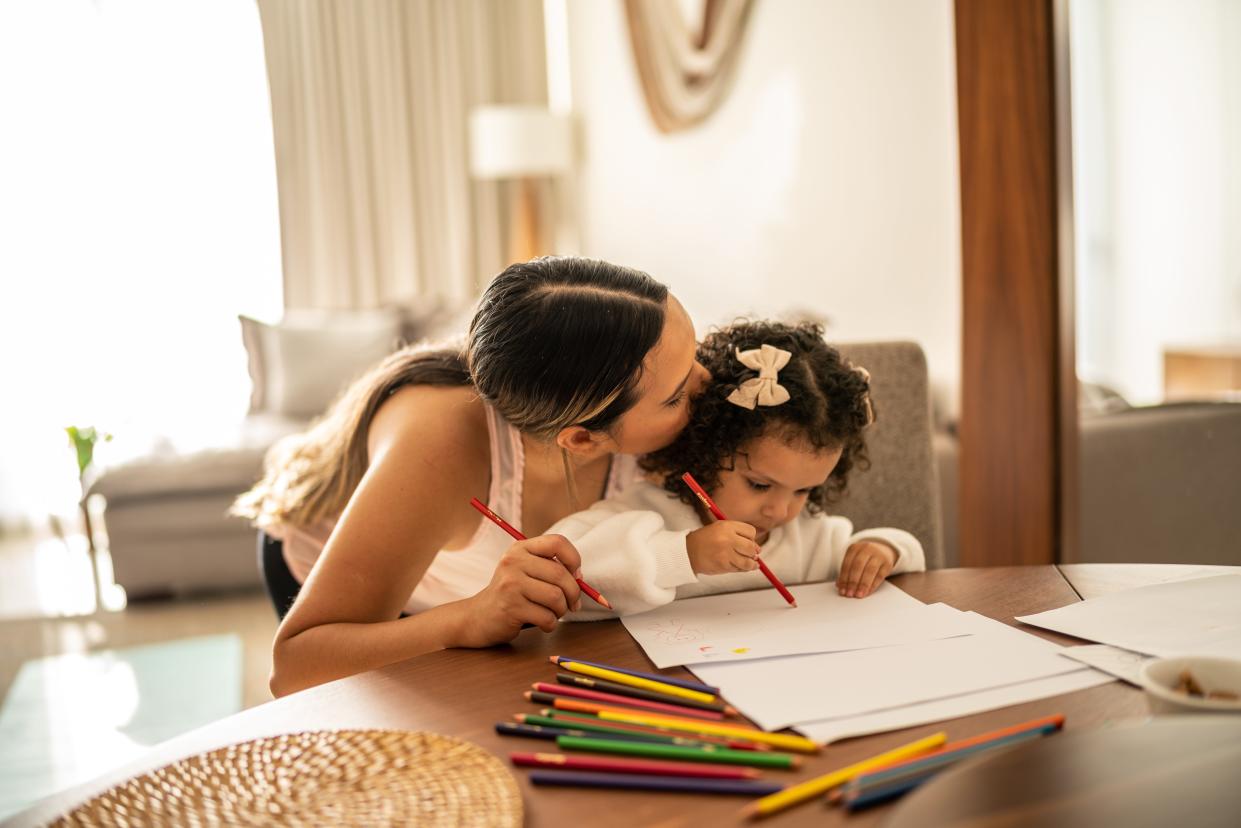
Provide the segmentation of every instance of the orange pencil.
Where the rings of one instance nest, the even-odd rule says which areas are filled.
[[[510,525],[484,504],[475,497],[470,502],[473,507],[492,521],[516,540],[521,541],[528,540],[522,533]],[[577,583],[581,589],[585,593],[597,603],[608,609],[613,609],[611,605],[604,596],[580,578],[575,578]]]
[[[710,513],[718,520],[727,520],[727,518],[711,499],[707,493],[697,482],[690,473],[686,472],[682,475],[682,479],[691,489]],[[797,604],[795,599],[785,586],[760,557],[756,558],[760,570],[790,606],[796,608]]]

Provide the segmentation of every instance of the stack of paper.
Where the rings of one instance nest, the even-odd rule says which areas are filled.
[[[1061,654],[1066,649],[988,618],[939,604],[928,606],[886,583],[865,600],[840,598],[833,583],[794,587],[798,610],[774,605],[771,591],[718,595],[676,602],[658,610],[622,619],[630,632],[659,667],[685,663],[702,681],[719,687],[731,703],[766,730],[793,727],[813,739],[824,742],[975,713],[1102,684],[1113,679]]]
[[[1223,575],[1136,588],[1095,598],[1054,610],[1017,618],[1022,622],[1139,653],[1157,656],[1196,655],[1214,655],[1241,658],[1241,575]]]

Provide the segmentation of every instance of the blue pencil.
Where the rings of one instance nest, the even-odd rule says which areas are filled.
[[[1039,738],[1059,730],[1057,725],[1049,725],[1017,733],[987,742],[937,755],[932,755],[887,771],[880,771],[855,777],[843,789],[842,805],[850,812],[891,800],[919,786],[954,764],[977,754]]]
[[[845,809],[851,812],[859,810],[894,799],[915,788],[924,782],[938,775],[939,770],[928,770],[919,775],[906,777],[896,781],[885,784],[878,784],[845,796],[843,803]]]
[[[571,662],[597,667],[678,686],[688,689],[695,690],[719,696],[720,692],[719,688],[687,680],[679,679],[657,674],[648,673],[601,663],[592,662],[580,659],[562,656],[552,656],[554,663]]]
[[[857,776],[848,783],[845,790],[862,789],[874,784],[882,784],[900,779],[906,776],[918,775],[927,770],[940,770],[979,753],[1035,739],[1058,730],[1057,726],[1049,724],[1035,729],[1015,733],[986,742],[938,754],[933,754],[887,770],[881,770]]]
[[[783,790],[784,785],[778,783],[743,780],[717,779],[638,774],[627,774],[574,771],[536,770],[531,772],[530,779],[533,784],[540,785],[609,788],[681,792],[728,794],[750,796],[763,796]]]
[[[499,722],[495,724],[495,732],[501,735],[514,736],[520,736],[554,741],[560,736],[573,736],[587,738],[596,738],[613,739],[625,741],[652,742],[651,738],[647,734],[637,733],[630,735],[617,732],[601,733],[590,732],[572,728],[560,728],[509,722]]]

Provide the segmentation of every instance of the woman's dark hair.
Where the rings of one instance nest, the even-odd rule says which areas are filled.
[[[607,431],[637,400],[643,360],[663,333],[668,289],[643,272],[584,258],[544,258],[510,266],[491,283],[480,303],[470,328],[467,363],[474,385],[507,421],[523,432],[549,439],[566,426],[579,425],[593,431]]]
[[[732,469],[737,455],[753,440],[764,436],[781,438],[790,445],[807,445],[817,450],[843,450],[839,461],[826,482],[810,491],[807,504],[812,512],[819,512],[845,494],[849,472],[855,467],[868,468],[864,430],[873,419],[868,380],[865,373],[850,366],[824,339],[820,325],[741,321],[708,334],[697,350],[700,363],[713,375],[712,384],[694,403],[689,424],[672,445],[639,459],[642,468],[663,475],[665,488],[686,503],[696,507],[697,499],[679,478],[688,470],[709,493],[719,486],[721,469]],[[742,382],[758,376],[758,372],[740,363],[736,352],[757,349],[764,343],[792,353],[791,359],[779,372],[777,382],[789,392],[789,400],[781,404],[747,409],[726,399]]]
[[[407,385],[464,386],[475,384],[481,396],[518,430],[548,440],[565,427],[579,424],[593,431],[607,431],[636,403],[644,358],[662,336],[668,289],[643,272],[595,260],[566,257],[547,257],[512,265],[495,277],[481,298],[463,347],[413,345],[400,349],[354,382],[308,431],[281,440],[267,454],[263,479],[235,502],[232,511],[265,528],[281,524],[307,525],[340,514],[366,469],[369,425],[381,404],[394,392]]]

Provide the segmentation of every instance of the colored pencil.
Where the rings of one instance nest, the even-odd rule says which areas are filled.
[[[761,795],[779,790],[781,786],[777,783],[748,780],[714,779],[570,771],[534,770],[529,777],[534,785],[549,785],[676,792],[728,794],[737,795]]]
[[[946,734],[942,731],[826,774],[786,788],[778,793],[767,796],[752,803],[741,811],[743,815],[752,818],[766,816],[820,795],[860,774],[900,759],[924,754],[936,750],[946,743]],[[576,738],[567,736],[556,739],[558,746],[562,740]]]
[[[695,690],[712,695],[720,696],[720,688],[690,680],[649,673],[611,665],[562,656],[554,656],[552,660],[556,663],[563,661],[569,661],[610,670],[638,677],[675,685],[688,689]]]
[[[708,734],[735,737],[765,743],[779,748],[807,753],[818,753],[822,747],[813,741],[800,736],[768,732],[732,725],[719,724],[712,722],[698,722],[653,714],[638,713],[612,710],[599,712],[599,717],[606,721],[616,721],[662,727],[666,727],[673,730],[686,730]]]
[[[727,766],[645,759],[632,759],[590,755],[578,756],[550,753],[512,752],[510,758],[514,765],[529,767],[556,768],[622,773],[660,774],[672,776],[730,779],[756,779],[761,777],[761,772],[752,768],[737,766]]]
[[[670,713],[695,718],[702,718],[714,720],[722,720],[724,715],[721,711],[688,707],[680,705],[594,690],[568,685],[537,682],[533,686],[536,691],[554,696],[584,700],[615,706],[637,708]]]
[[[718,520],[727,520],[727,518],[715,504],[707,493],[697,482],[690,473],[686,472],[682,475],[682,479],[691,489],[712,515]],[[755,558],[762,573],[791,607],[796,608],[797,604],[794,597],[780,580],[770,569],[760,556]]]
[[[527,540],[526,536],[505,521],[487,506],[475,497],[470,502],[472,506],[510,535],[516,540],[521,541]],[[575,579],[581,590],[596,602],[609,610],[613,608],[604,596],[579,577]]]
[[[858,791],[930,772],[935,773],[974,755],[1036,739],[1056,731],[1052,724],[1009,734],[1001,737],[952,750],[945,750],[904,763],[875,770],[856,776],[845,785],[843,793],[847,797],[851,791]]]
[[[786,753],[746,751],[739,751],[712,745],[695,747],[643,742],[568,736],[561,736],[556,739],[557,746],[563,750],[575,750],[618,754],[675,760],[693,761],[787,769],[800,767],[801,759]]]
[[[635,741],[674,745],[691,746],[704,745],[705,743],[686,737],[679,737],[668,734],[631,731],[610,727],[605,723],[596,724],[579,720],[568,721],[532,714],[515,714],[515,718],[520,724],[533,725],[548,728],[562,728],[579,731],[576,735],[587,737],[601,736],[623,738],[627,741]]]
[[[991,731],[975,736],[945,744],[941,749],[931,756],[907,758],[867,772],[867,775],[880,773],[917,763],[928,762],[960,751],[987,744],[1016,734],[1048,728],[1058,730],[1063,726],[1065,719],[1064,714],[1056,714]]]
[[[553,741],[560,736],[565,735],[571,736],[612,738],[625,741],[649,741],[643,738],[643,734],[627,733],[620,731],[607,734],[596,733],[576,728],[548,727],[522,723],[500,722],[495,724],[495,731],[500,735],[525,737]]]
[[[567,696],[552,696],[556,703],[549,702],[553,707],[563,710],[575,710],[579,713],[598,713],[602,710],[628,710],[634,713],[648,713],[663,716],[680,715],[679,710],[676,714],[661,710],[646,710],[635,708],[612,701],[592,701],[588,699],[572,699]],[[695,710],[694,713],[686,713],[683,718],[705,721],[724,721],[724,714],[706,715],[704,710]]]
[[[851,813],[898,797],[919,786],[937,775],[937,771],[924,771],[923,773],[905,777],[900,780],[883,785],[872,786],[865,791],[846,795],[842,802],[843,807]]]
[[[551,660],[567,670],[589,676],[606,679],[618,683],[664,693],[673,696],[706,702],[714,702],[718,700],[715,695],[685,688],[660,681],[638,677],[608,669],[566,660],[557,662],[557,657],[552,655]]]
[[[728,716],[736,716],[737,710],[721,701],[709,703],[691,700],[582,675],[563,672],[558,672],[556,678],[558,683],[564,686],[663,703],[721,713]]]
[[[609,721],[605,722],[596,715],[565,711],[543,709],[539,715],[561,722],[570,727],[577,723],[592,723],[626,731],[673,737],[688,741],[710,743],[740,750],[772,750],[770,745],[744,739],[736,739],[694,732],[671,730],[667,728]]]

